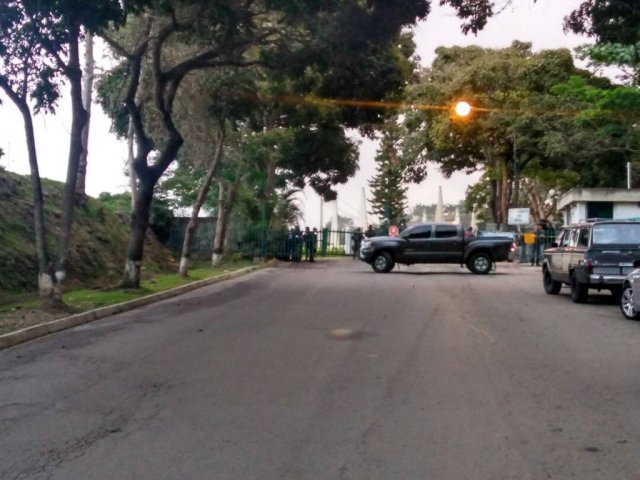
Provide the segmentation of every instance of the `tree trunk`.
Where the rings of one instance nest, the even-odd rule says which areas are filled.
[[[225,203],[226,192],[225,191],[225,183],[223,179],[218,179],[219,194],[218,197],[218,207],[215,233],[213,245],[212,264],[213,267],[217,267],[221,263],[224,245],[224,239],[226,218],[227,211]]]
[[[500,221],[498,227],[500,230],[502,226],[507,224],[509,204],[510,194],[509,188],[510,182],[508,161],[504,159],[501,163],[501,169],[500,196]]]
[[[182,278],[188,276],[188,268],[192,247],[193,239],[197,226],[197,219],[202,206],[210,189],[211,183],[216,172],[222,156],[224,141],[224,130],[221,133],[213,158],[203,182],[200,187],[196,201],[193,207],[191,216],[187,226],[183,243],[179,269],[179,274]]]
[[[149,223],[151,205],[153,198],[154,182],[147,180],[140,182],[138,193],[130,221],[130,236],[123,278],[121,284],[121,288],[129,288],[136,289],[140,288],[141,270],[143,256],[144,242]]]
[[[127,135],[128,154],[127,165],[127,169],[129,177],[129,184],[131,192],[131,211],[133,211],[135,207],[135,203],[137,194],[137,180],[136,173],[134,167],[135,154],[134,151],[134,139],[135,135],[132,120],[130,120]]]
[[[266,170],[267,176],[266,180],[265,193],[265,200],[267,201],[271,200],[271,198],[275,190],[277,177],[276,174],[276,166],[277,168],[276,162],[271,160],[267,160]]]
[[[76,205],[83,206],[86,202],[86,179],[88,152],[89,134],[91,115],[92,94],[94,78],[94,71],[95,65],[93,51],[93,35],[87,31],[85,39],[85,57],[83,77],[82,96],[82,103],[86,113],[86,122],[81,134],[82,150],[79,161],[76,188]]]
[[[228,223],[235,199],[237,191],[237,184],[232,184],[226,185],[222,179],[218,179],[219,189],[219,199],[218,214],[213,248],[212,263],[213,267],[219,266],[222,260],[227,236]]]
[[[46,303],[52,303],[55,279],[46,241],[46,229],[44,217],[44,201],[38,161],[32,115],[26,100],[14,92],[4,78],[0,77],[0,86],[19,110],[23,119],[30,171],[33,206],[34,232],[38,265],[38,285],[40,298]]]
[[[55,269],[56,285],[58,289],[54,290],[54,295],[61,295],[61,284],[66,276],[66,270],[75,202],[76,184],[78,176],[78,167],[83,148],[82,143],[82,131],[86,123],[86,112],[82,104],[82,72],[80,67],[79,50],[79,27],[76,25],[71,27],[69,34],[69,59],[67,67],[67,77],[70,83],[72,110],[72,121],[67,172],[62,209],[62,215],[58,239],[56,264]]]

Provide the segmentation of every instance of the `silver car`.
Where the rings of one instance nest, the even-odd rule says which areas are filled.
[[[640,259],[633,262],[633,269],[626,277],[624,281],[622,293],[620,299],[620,308],[624,317],[631,320],[640,320]],[[639,293],[634,296],[634,291]]]

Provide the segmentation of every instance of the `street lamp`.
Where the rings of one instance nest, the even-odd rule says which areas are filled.
[[[459,117],[463,118],[469,116],[472,110],[472,107],[468,102],[464,101],[460,101],[455,104],[454,109],[455,114]]]

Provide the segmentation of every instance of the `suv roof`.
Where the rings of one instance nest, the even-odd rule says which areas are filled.
[[[604,224],[640,224],[640,221],[634,220],[629,220],[621,219],[617,220],[609,219],[588,219],[568,225],[564,225],[564,227],[590,226],[597,224],[599,225]]]

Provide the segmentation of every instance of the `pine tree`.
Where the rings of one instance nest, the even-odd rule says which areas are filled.
[[[398,157],[394,134],[386,131],[375,159],[377,164],[375,177],[368,182],[374,197],[370,201],[372,209],[371,213],[381,218],[383,225],[396,225],[403,228],[406,223],[407,219],[406,213],[407,205],[406,189],[403,178],[403,169]]]

